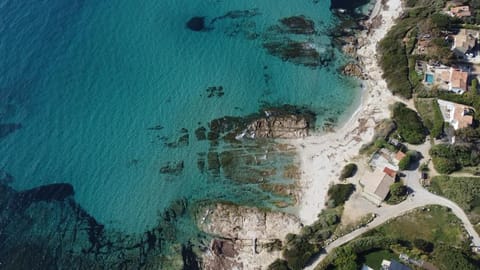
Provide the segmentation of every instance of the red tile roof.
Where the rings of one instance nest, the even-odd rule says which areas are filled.
[[[385,167],[383,171],[386,174],[391,177],[395,179],[396,175],[396,171],[393,170],[387,167]]]

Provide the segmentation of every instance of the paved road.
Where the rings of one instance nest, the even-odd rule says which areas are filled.
[[[326,253],[322,254],[317,260],[305,269],[312,270],[321,261],[325,258],[327,254],[335,248],[340,246],[350,241],[368,231],[382,224],[391,219],[401,216],[414,209],[428,205],[440,205],[450,208],[455,215],[463,222],[464,227],[470,236],[473,246],[480,246],[480,238],[464,211],[455,203],[443,197],[431,193],[421,186],[419,181],[421,174],[417,171],[405,171],[404,183],[413,190],[413,196],[411,195],[402,203],[392,206],[386,204],[382,204],[382,207],[376,209],[374,212],[377,216],[368,226],[361,228],[335,240],[325,247]],[[423,145],[415,148],[426,156],[428,155],[428,152],[423,152],[429,148],[429,142]]]

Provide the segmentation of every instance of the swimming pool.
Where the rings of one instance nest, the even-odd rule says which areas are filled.
[[[433,74],[429,74],[427,73],[425,77],[425,80],[426,82],[431,84],[432,82],[433,84],[434,79]]]

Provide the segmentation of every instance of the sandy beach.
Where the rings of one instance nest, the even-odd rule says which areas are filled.
[[[326,194],[330,184],[338,181],[340,172],[344,165],[357,159],[359,150],[362,145],[371,141],[374,134],[374,128],[379,121],[390,116],[389,105],[397,100],[388,89],[385,81],[382,77],[382,71],[377,62],[377,44],[394,24],[395,19],[399,17],[402,10],[401,0],[387,0],[384,5],[381,0],[377,1],[367,24],[375,20],[381,20],[380,26],[369,31],[368,36],[366,30],[358,36],[361,46],[357,52],[359,62],[368,79],[363,82],[362,97],[360,105],[351,118],[334,132],[328,133],[317,133],[303,139],[289,140],[290,144],[295,145],[298,150],[298,158],[301,165],[302,176],[300,182],[301,190],[298,215],[304,224],[312,224],[316,219],[318,214],[324,207]]]

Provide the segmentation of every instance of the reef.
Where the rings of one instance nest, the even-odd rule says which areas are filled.
[[[334,58],[334,52],[331,44],[324,44],[320,45],[316,40],[316,31],[314,21],[302,15],[298,16],[285,17],[279,20],[279,24],[270,26],[262,36],[262,44],[269,54],[278,57],[284,61],[288,61],[298,65],[301,65],[313,68],[327,67]]]
[[[224,91],[223,86],[213,86],[211,87],[206,88],[207,96],[209,98],[216,96],[217,97],[221,97],[225,94]]]
[[[322,55],[313,42],[307,41],[297,41],[290,39],[286,38],[282,40],[266,41],[263,43],[263,47],[272,55],[280,58],[284,61],[289,61],[295,64],[303,65],[311,68],[322,67],[328,66],[332,59],[334,55],[332,50],[328,50],[322,49],[323,52]]]
[[[281,19],[280,22],[284,27],[282,27],[282,30],[289,33],[296,34],[311,35],[316,33],[315,29],[315,25],[313,21],[314,20],[309,19],[304,16],[291,16],[293,17],[289,17]]]
[[[67,197],[75,195],[74,194],[73,186],[67,183],[58,183],[38,187],[28,190],[16,193],[13,197],[9,204],[9,208],[14,209],[18,211],[28,208],[32,204],[37,202],[46,201],[60,201],[65,200]]]
[[[184,161],[180,161],[176,162],[168,162],[166,163],[161,167],[159,172],[162,174],[179,175],[181,174],[184,168]]]
[[[183,128],[180,130],[180,134],[177,140],[172,142],[166,142],[163,144],[167,147],[172,148],[184,147],[189,145],[189,134],[187,129]]]
[[[307,136],[309,131],[314,126],[316,115],[306,108],[287,105],[283,106],[265,106],[260,112],[241,117],[227,116],[213,120],[209,123],[208,128],[200,127],[195,132],[198,139],[207,139],[210,143],[210,148],[205,152],[198,153],[197,166],[200,172],[208,175],[213,178],[223,177],[236,183],[261,184],[256,188],[272,193],[273,189],[277,190],[287,186],[296,179],[291,168],[287,165],[283,168],[278,164],[292,164],[295,153],[294,148],[280,144],[270,139],[281,138],[297,138]],[[285,207],[293,204],[293,187],[288,187],[289,192],[273,192],[269,201],[273,202],[273,206],[279,205]],[[274,188],[270,185],[261,185],[275,180],[282,179],[287,180]]]
[[[197,256],[205,246],[201,241],[208,242],[202,234],[197,235],[197,240],[192,239],[183,243],[178,243],[178,227],[177,222],[187,214],[189,205],[185,199],[180,199],[174,202],[159,217],[159,224],[141,234],[127,234],[117,231],[107,229],[90,215],[78,204],[74,200],[74,191],[72,186],[68,184],[55,184],[38,187],[30,190],[17,191],[6,185],[0,184],[0,260],[2,269],[159,269],[200,269],[200,261]]]

